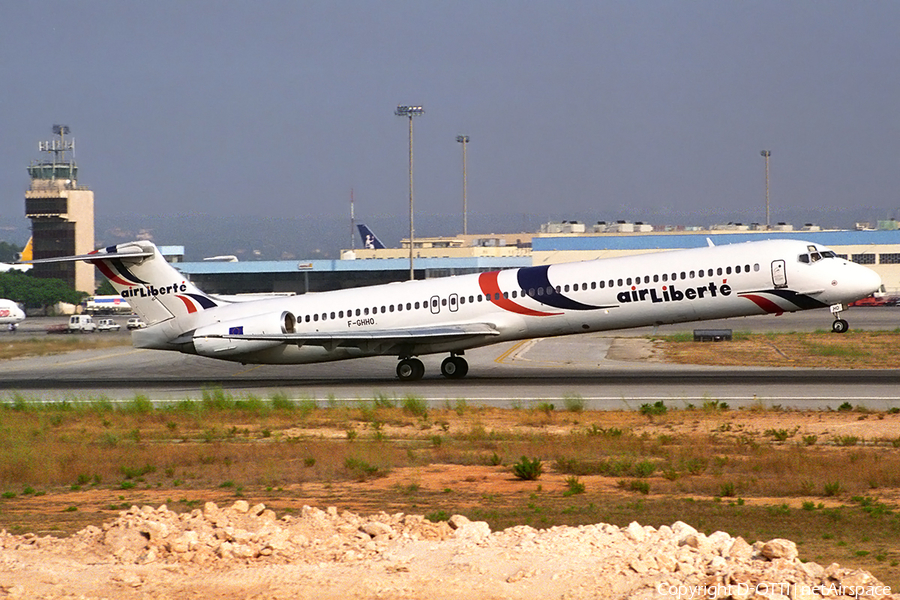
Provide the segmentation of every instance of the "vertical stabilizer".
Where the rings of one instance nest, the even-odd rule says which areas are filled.
[[[385,245],[381,241],[367,225],[361,223],[357,225],[363,242],[363,248],[368,249],[384,249]]]
[[[202,292],[166,261],[155,245],[148,241],[138,241],[103,248],[88,255],[85,260],[95,265],[138,315],[149,325],[215,307],[220,304]]]

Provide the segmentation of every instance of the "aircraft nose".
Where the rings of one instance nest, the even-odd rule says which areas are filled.
[[[855,293],[861,298],[868,296],[880,289],[882,282],[880,275],[873,270],[861,265],[851,263],[854,267],[852,280]]]
[[[866,271],[864,282],[865,280],[866,289],[871,290],[870,294],[880,289],[882,285],[882,280],[879,274],[873,270],[866,268],[863,269]]]

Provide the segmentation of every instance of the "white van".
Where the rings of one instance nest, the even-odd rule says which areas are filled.
[[[70,317],[68,324],[68,331],[70,332],[92,333],[96,330],[96,326],[91,316],[87,315],[74,315]]]
[[[96,324],[98,332],[109,331],[119,331],[121,327],[115,320],[107,318],[103,318],[98,320]]]

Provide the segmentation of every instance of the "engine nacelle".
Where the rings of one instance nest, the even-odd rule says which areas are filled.
[[[296,318],[290,311],[279,313],[271,313],[217,323],[197,329],[193,336],[193,346],[198,355],[216,358],[238,358],[243,355],[271,349],[285,343],[280,340],[258,340],[238,339],[228,336],[253,335],[278,335],[295,333]]]

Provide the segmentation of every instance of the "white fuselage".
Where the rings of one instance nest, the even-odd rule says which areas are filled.
[[[4,299],[0,299],[0,324],[14,324],[23,321],[26,317],[24,311],[13,301]]]
[[[340,337],[412,328],[487,324],[496,334],[456,339],[411,339],[399,352],[410,356],[443,352],[459,353],[466,349],[509,340],[621,329],[651,325],[797,311],[851,302],[871,294],[881,283],[876,273],[864,267],[837,257],[822,247],[798,241],[763,241],[556,265],[399,283],[222,305],[173,318],[134,334],[136,346],[178,350],[247,363],[308,363],[398,352],[397,344],[341,345]],[[229,333],[276,334],[283,330],[283,315],[289,312],[295,334],[333,336],[334,344],[227,339]]]

